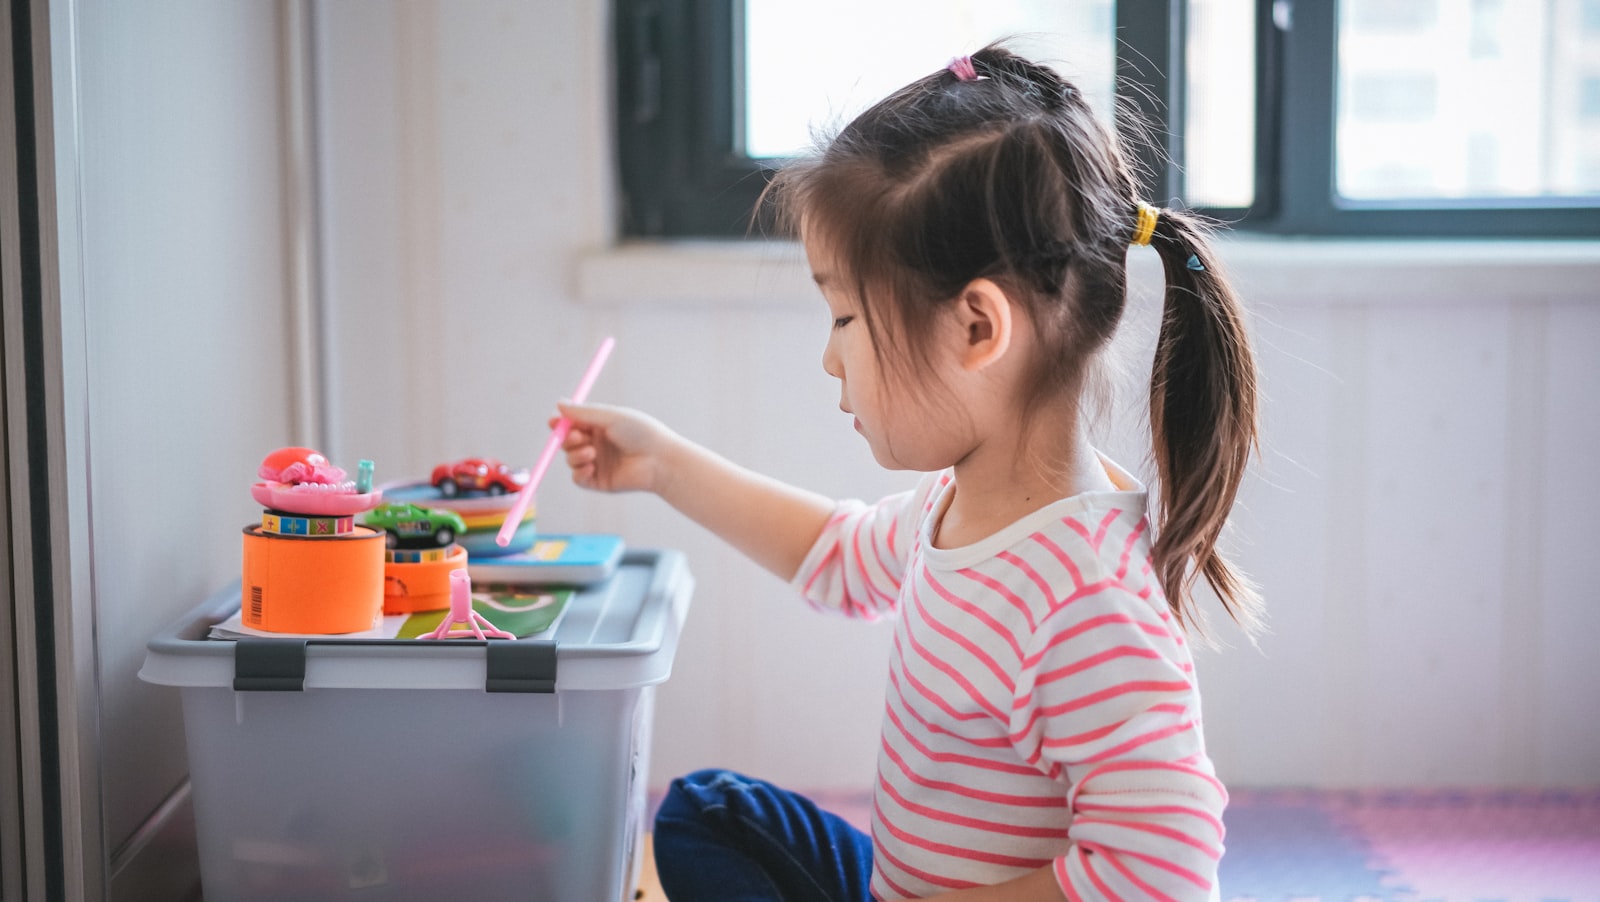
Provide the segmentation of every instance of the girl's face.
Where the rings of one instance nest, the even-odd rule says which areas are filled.
[[[951,465],[961,458],[962,433],[970,431],[953,422],[949,405],[940,406],[927,389],[909,387],[904,379],[887,378],[864,318],[861,299],[857,297],[855,281],[843,273],[824,244],[807,235],[805,245],[813,276],[826,302],[832,325],[822,359],[824,370],[841,381],[840,409],[854,417],[854,428],[863,435],[879,464],[887,468],[931,472]],[[880,316],[874,322],[878,330],[894,328]],[[924,378],[938,379],[940,362],[935,355],[935,371]]]

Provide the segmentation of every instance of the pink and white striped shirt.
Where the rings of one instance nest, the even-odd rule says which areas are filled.
[[[867,618],[897,614],[872,817],[874,897],[889,901],[1002,882],[1050,864],[1067,899],[1214,899],[1226,794],[1204,749],[1197,686],[1189,649],[1152,570],[1145,490],[1129,474],[1106,462],[1117,489],[1061,499],[971,546],[940,550],[929,541],[952,496],[950,472],[927,475],[914,490],[868,505],[842,501],[795,576],[794,584],[812,604]]]

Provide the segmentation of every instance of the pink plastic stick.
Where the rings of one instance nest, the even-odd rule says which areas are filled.
[[[523,486],[508,513],[497,535],[496,542],[502,547],[507,546],[517,530],[539,484],[573,425],[567,417],[560,417],[532,470],[527,484]],[[603,340],[589,364],[571,398],[572,403],[583,404],[614,346],[616,340],[609,336]]]

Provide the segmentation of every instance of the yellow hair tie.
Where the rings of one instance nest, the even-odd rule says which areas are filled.
[[[1131,240],[1132,245],[1145,246],[1149,244],[1155,230],[1160,212],[1154,207],[1143,201],[1139,201],[1137,207],[1137,225]]]

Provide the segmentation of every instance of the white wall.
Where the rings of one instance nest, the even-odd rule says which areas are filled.
[[[78,229],[63,236],[64,260],[82,267],[63,280],[82,287],[62,302],[82,309],[84,360],[70,354],[67,364],[82,379],[88,427],[83,437],[89,481],[89,547],[73,551],[91,561],[100,797],[106,857],[127,872],[108,874],[123,899],[194,872],[182,849],[154,848],[148,865],[133,865],[129,841],[186,777],[183,727],[177,692],[137,680],[148,638],[239,575],[240,528],[260,511],[247,492],[262,454],[279,444],[292,444],[277,22],[276,5],[196,2],[131,5],[83,0],[72,6],[74,82],[58,84],[57,117],[70,117],[76,130],[76,169],[57,173],[77,207],[62,219]]]
[[[1267,392],[1265,460],[1240,503],[1241,560],[1260,581],[1273,610],[1274,629],[1257,652],[1240,648],[1204,659],[1210,737],[1226,777],[1248,783],[1383,784],[1591,784],[1600,778],[1600,726],[1591,715],[1600,666],[1579,638],[1598,628],[1596,558],[1583,549],[1600,492],[1582,475],[1597,435],[1600,311],[1595,298],[1549,303],[1527,296],[1472,296],[1419,305],[1380,289],[1361,303],[1300,305],[1265,297],[1261,331]]]
[[[1262,583],[1275,625],[1256,650],[1222,627],[1223,650],[1201,656],[1209,736],[1223,776],[1240,785],[1567,784],[1600,782],[1600,724],[1590,715],[1600,662],[1583,644],[1600,629],[1599,558],[1586,553],[1600,488],[1583,470],[1600,429],[1600,300],[1587,287],[1600,273],[1595,245],[1566,248],[1339,245],[1238,241],[1228,246],[1257,319],[1267,395],[1264,458],[1243,495],[1235,536],[1241,562]],[[620,342],[593,398],[641,407],[741,462],[829,493],[873,497],[906,485],[906,478],[880,472],[836,410],[836,390],[818,364],[826,319],[791,249],[684,248],[612,253],[607,47],[604,4],[445,3],[324,3],[330,291],[338,306],[337,455],[377,459],[381,478],[413,477],[447,457],[471,453],[530,461],[545,436],[544,419],[605,333]],[[603,497],[574,490],[557,468],[539,500],[546,531],[617,531],[632,543],[686,550],[700,584],[674,676],[659,692],[653,783],[700,765],[732,765],[801,787],[864,787],[871,779],[888,632],[815,615],[779,584],[649,497]],[[1152,261],[1134,256],[1143,299],[1123,341],[1133,360],[1150,353]],[[1131,465],[1142,466],[1137,417],[1123,415],[1106,442]]]

